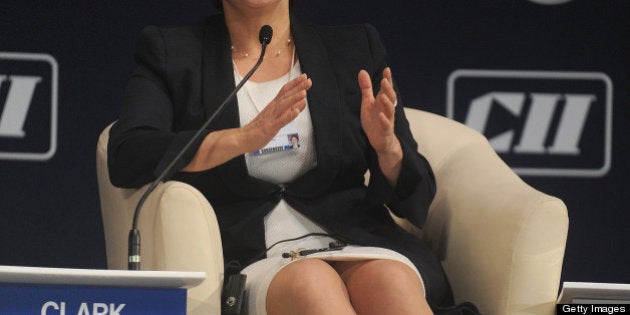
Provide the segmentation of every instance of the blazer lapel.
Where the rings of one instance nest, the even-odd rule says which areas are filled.
[[[300,22],[292,15],[291,20],[291,28],[302,71],[312,79],[313,85],[307,96],[312,121],[317,159],[317,167],[304,175],[289,186],[290,190],[304,197],[315,196],[326,190],[334,179],[341,162],[340,158],[342,145],[340,135],[342,119],[341,98],[335,74],[329,59],[326,48],[319,33],[313,28]]]

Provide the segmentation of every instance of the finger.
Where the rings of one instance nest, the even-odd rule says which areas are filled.
[[[304,99],[295,103],[284,112],[282,114],[277,120],[278,128],[278,130],[290,122],[296,119],[301,112],[305,109],[306,105],[306,100]]]
[[[308,76],[306,74],[302,74],[297,77],[286,83],[283,87],[283,89],[291,90],[290,89],[300,86],[303,82],[304,82],[308,80]]]
[[[280,129],[290,122],[297,118],[301,111],[305,109],[307,100],[303,99],[288,107],[283,111],[268,111],[267,113],[271,113],[271,116],[268,114],[264,117],[262,112],[251,122],[247,125],[258,129],[258,133],[263,136],[272,136],[278,133]]]
[[[396,93],[393,87],[392,83],[391,78],[384,77],[381,81],[381,89],[378,93],[383,93],[390,99],[392,103],[396,103]]]
[[[389,82],[389,83],[391,86],[391,94],[389,94],[390,98],[394,104],[396,106],[397,98],[396,92],[394,88],[393,77],[392,72],[390,67],[386,67],[384,70],[383,75]]]
[[[306,74],[303,74],[285,84],[278,93],[278,99],[282,99],[300,91],[301,90],[308,90],[312,86],[312,82],[310,78],[308,78]]]
[[[393,82],[391,69],[390,67],[386,67],[383,72],[383,77],[388,79],[391,82]]]
[[[385,114],[388,119],[393,119],[394,117],[395,110],[394,103],[389,97],[384,94],[379,94],[377,97],[377,103],[379,104],[378,109],[381,112]]]
[[[267,107],[273,112],[271,113],[280,114],[283,112],[294,103],[306,98],[307,94],[307,90],[312,86],[312,82],[310,78],[309,78],[300,83],[301,85],[294,86],[294,82],[290,86],[288,82],[274,99]],[[273,115],[276,117],[279,115]]]
[[[369,75],[366,70],[361,70],[358,75],[358,82],[361,89],[362,97],[363,100],[366,101],[371,102],[374,98],[373,90],[372,85],[371,79]]]
[[[302,101],[306,101],[307,93],[306,89],[299,89],[301,90],[292,91],[291,93],[287,93],[283,98],[278,99],[274,99],[270,105],[270,107],[274,107],[276,112],[283,112],[287,110],[291,107],[296,103]]]
[[[384,113],[381,113],[379,116],[379,122],[381,126],[382,130],[387,130],[385,131],[393,130],[393,121],[387,117]]]
[[[377,116],[376,116],[372,124],[373,131],[378,135],[377,138],[379,139],[383,139],[388,136],[392,134],[393,134],[393,122],[388,119],[383,113],[381,113]]]
[[[296,103],[300,102],[305,101],[307,94],[306,90],[301,90],[296,93],[292,94],[279,102],[278,106],[278,110],[283,111],[285,111],[292,107],[294,107]]]

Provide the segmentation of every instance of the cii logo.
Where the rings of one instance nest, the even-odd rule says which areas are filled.
[[[0,52],[0,159],[9,160],[22,160],[41,161],[50,159],[56,153],[57,131],[58,64],[51,55],[40,54]]]
[[[520,175],[594,177],[604,176],[610,170],[612,134],[612,82],[604,73],[582,72],[495,71],[491,70],[457,70],[451,74],[448,81],[447,116],[468,125],[486,136],[497,153]]]

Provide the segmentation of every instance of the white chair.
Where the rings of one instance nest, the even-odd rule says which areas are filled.
[[[526,184],[499,158],[483,136],[467,126],[446,118],[420,110],[405,108],[406,114],[421,152],[431,164],[436,176],[438,191],[430,209],[426,224],[421,231],[404,220],[398,220],[400,224],[428,240],[441,259],[453,289],[456,301],[473,301],[483,314],[554,314],[568,229],[567,209],[561,200],[538,191]],[[142,270],[163,270],[204,271],[208,276],[202,284],[188,291],[188,314],[220,314],[220,293],[223,277],[222,250],[218,225],[212,208],[202,194],[190,185],[173,180],[160,185],[145,204],[138,222],[142,237]],[[106,243],[108,265],[109,269],[126,269],[127,253],[127,238],[135,206],[144,189],[136,190],[115,188],[110,183],[107,170],[107,151],[108,127],[101,134],[97,148],[97,170]]]

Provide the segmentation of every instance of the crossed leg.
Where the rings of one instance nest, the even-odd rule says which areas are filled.
[[[378,314],[433,314],[424,296],[424,290],[420,279],[414,270],[402,262],[391,260],[382,259],[378,260],[338,262],[335,266],[349,293],[349,297],[356,312],[361,315]]]
[[[367,314],[432,314],[430,309],[425,299],[422,285],[415,272],[405,264],[392,260],[373,260],[338,262],[331,264],[318,259],[304,259],[292,263],[284,268],[275,276],[270,285],[267,295],[267,311],[269,315],[284,314]]]

